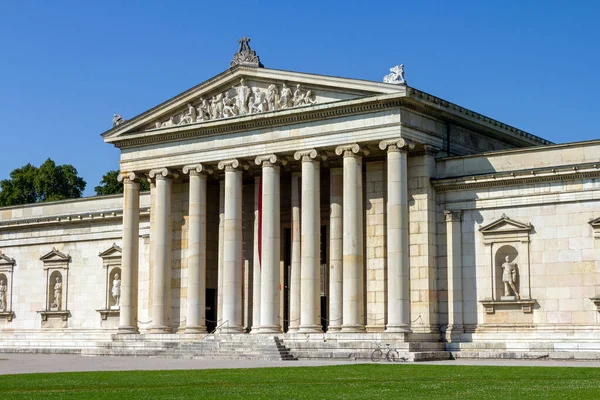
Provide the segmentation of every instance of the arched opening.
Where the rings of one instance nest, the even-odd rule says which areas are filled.
[[[63,304],[64,291],[63,280],[62,274],[58,271],[54,271],[50,276],[48,284],[48,309],[51,311],[59,311],[63,310],[62,304]]]
[[[520,291],[519,286],[519,275],[518,271],[519,253],[516,248],[511,245],[503,245],[496,251],[495,258],[495,271],[496,289],[495,298],[507,300],[510,299],[518,299]]]

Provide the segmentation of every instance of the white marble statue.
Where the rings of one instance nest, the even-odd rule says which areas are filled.
[[[120,277],[118,273],[116,273],[113,279],[111,293],[115,303],[114,307],[119,308],[120,304],[121,286],[121,282]]]
[[[268,86],[266,98],[269,111],[273,111],[277,110],[278,106],[279,95],[277,86],[275,84],[271,84]]]
[[[119,125],[125,122],[125,120],[118,114],[114,114],[113,117],[112,126],[114,127]]]
[[[510,257],[506,255],[505,261],[502,265],[503,272],[502,275],[502,280],[504,284],[504,296],[511,296],[511,288],[517,300],[521,298],[516,288],[515,284],[517,277],[517,268],[516,263],[510,261]]]
[[[175,125],[174,118],[172,115],[169,119],[161,124],[161,127],[170,127]]]
[[[219,119],[223,117],[223,94],[221,93],[212,97],[211,102],[211,119]]]
[[[54,287],[54,299],[51,307],[52,309],[61,310],[62,293],[62,284],[59,277],[56,277],[56,279]]]
[[[282,86],[279,103],[280,108],[283,109],[293,107],[293,94],[290,88],[284,83]]]
[[[223,105],[223,117],[232,117],[238,115],[238,108],[235,99],[230,97],[229,92],[225,92],[225,95],[222,101]]]
[[[304,101],[305,95],[304,91],[301,89],[301,85],[297,84],[295,92],[294,90],[293,99],[293,107],[303,105],[306,103]]]
[[[399,84],[406,84],[406,81],[404,77],[404,64],[400,64],[400,65],[393,67],[390,69],[391,73],[387,75],[385,75],[383,81],[384,83]]]
[[[209,103],[206,99],[202,98],[200,98],[200,105],[197,110],[197,122],[209,120],[211,119],[211,107]]]
[[[197,112],[195,107],[188,103],[187,106],[189,111],[182,113],[179,123],[177,124],[180,125],[188,124],[196,122],[197,116]]]
[[[249,109],[248,104],[251,91],[249,87],[245,85],[243,77],[240,81],[240,86],[233,87],[237,94],[236,98],[239,115],[244,115],[249,113]]]
[[[261,113],[267,111],[267,105],[266,94],[260,91],[259,87],[253,87],[252,89],[253,95],[250,99],[250,113]]]
[[[0,312],[5,312],[7,308],[7,286],[4,280],[0,280]]]

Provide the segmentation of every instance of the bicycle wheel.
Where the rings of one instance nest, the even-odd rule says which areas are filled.
[[[373,362],[377,362],[380,361],[383,355],[382,351],[379,349],[377,349],[373,351],[371,355],[371,359]]]
[[[390,362],[395,362],[399,361],[399,353],[394,349],[390,349],[392,350],[389,350],[386,356],[387,360]]]

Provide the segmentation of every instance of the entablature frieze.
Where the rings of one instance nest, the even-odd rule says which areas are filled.
[[[600,177],[600,163],[582,163],[582,164],[562,166],[558,167],[520,170],[495,173],[478,175],[466,175],[454,178],[431,179],[431,183],[438,192],[505,186],[532,184],[546,182],[560,181]]]
[[[123,214],[123,209],[110,210],[81,213],[75,213],[56,215],[49,217],[42,217],[28,218],[12,219],[4,221],[0,221],[0,231],[4,230],[29,229],[33,226],[48,226],[68,224],[77,224],[102,221],[118,221],[122,220]],[[150,213],[149,207],[140,208],[140,217],[148,217]]]

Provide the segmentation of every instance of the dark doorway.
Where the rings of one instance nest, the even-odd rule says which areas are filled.
[[[283,291],[283,331],[286,333],[289,327],[290,317],[290,290],[291,268],[291,228],[284,228],[284,235],[283,258],[284,264]]]
[[[206,328],[209,333],[213,332],[217,326],[217,320],[216,322],[217,316],[216,312],[217,310],[217,290],[208,288],[206,290],[206,305],[205,310]]]
[[[328,250],[327,229],[327,225],[322,225],[320,229],[320,280],[321,284],[320,293],[320,299],[321,323],[323,331],[326,332],[328,328],[328,301],[327,297],[328,293],[328,273],[327,250]]]

